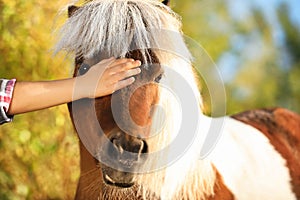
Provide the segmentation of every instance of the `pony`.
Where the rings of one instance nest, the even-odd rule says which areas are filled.
[[[263,109],[247,111],[230,117],[226,116],[215,119],[204,115],[202,111],[202,101],[192,63],[193,59],[186,45],[182,34],[180,17],[168,7],[169,1],[160,2],[156,0],[97,0],[87,2],[79,7],[73,5],[68,8],[69,18],[62,27],[56,49],[74,53],[75,57],[74,77],[82,75],[94,64],[100,60],[114,56],[118,58],[126,57],[140,60],[142,64],[140,73],[133,84],[104,97],[93,99],[81,99],[68,104],[71,118],[79,138],[80,154],[80,174],[75,199],[178,199],[182,200],[201,199],[229,200],[234,199],[300,199],[300,116],[282,108]],[[199,158],[199,153],[205,144],[205,138],[210,136],[214,120],[223,122],[220,137],[209,155],[204,158]],[[191,108],[185,105],[181,107],[176,100],[176,96],[169,91],[177,91],[180,97],[190,95],[184,103],[197,105]],[[185,131],[180,133],[182,123],[184,121]],[[160,86],[168,83],[168,88]],[[186,82],[189,87],[182,87]]]

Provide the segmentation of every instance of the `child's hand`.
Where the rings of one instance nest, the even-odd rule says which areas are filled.
[[[77,78],[79,78],[80,83],[75,85],[80,87],[80,92],[83,96],[82,97],[94,98],[111,94],[115,91],[127,86],[133,83],[135,79],[132,76],[139,74],[142,71],[138,67],[142,64],[139,60],[136,61],[132,59],[125,58],[119,59],[112,58],[108,59],[105,59],[91,67],[87,73]],[[76,93],[76,87],[75,90]]]

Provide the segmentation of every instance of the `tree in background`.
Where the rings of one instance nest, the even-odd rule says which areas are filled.
[[[274,25],[270,24],[265,18],[262,10],[255,7],[252,8],[252,16],[245,21],[235,21],[233,28],[234,32],[232,48],[228,51],[240,60],[236,66],[235,76],[231,80],[227,82],[228,94],[228,108],[229,114],[247,109],[281,106],[295,111],[300,112],[299,89],[299,72],[295,69],[299,68],[297,53],[299,55],[299,29],[291,21],[288,15],[289,11],[284,3],[283,5],[279,6],[277,14],[278,22],[283,39],[278,40],[279,36],[274,37]]]
[[[285,73],[286,77],[283,77],[286,79],[289,86],[288,93],[285,97],[285,100],[289,102],[289,107],[296,110],[300,113],[300,27],[298,23],[298,25],[290,19],[285,13],[289,13],[288,5],[282,4],[279,8],[277,14],[281,24],[282,29],[285,34],[284,42],[283,51],[286,51],[288,57],[287,60],[288,64],[286,67]],[[286,88],[281,88],[284,89]]]
[[[292,22],[289,15],[290,11],[287,2],[272,6],[277,8],[277,17],[274,19],[277,24],[273,24],[266,17],[266,9],[257,6],[252,2],[233,1],[229,0],[225,1],[218,0],[212,1],[198,1],[194,0],[182,1],[177,0],[173,3],[174,9],[183,16],[183,28],[185,33],[197,41],[208,53],[219,68],[223,76],[227,95],[227,113],[231,114],[250,109],[268,107],[281,106],[295,111],[300,113],[299,70],[299,46],[300,40],[299,36],[300,28],[296,24]],[[232,5],[239,3],[251,5],[247,10],[247,14],[241,13],[233,13]],[[206,106],[210,107],[209,96],[204,83],[204,89],[203,93]],[[278,34],[282,35],[281,39]]]
[[[0,127],[0,199],[69,199],[73,197],[75,191],[77,179],[79,175],[78,164],[78,152],[77,141],[70,122],[66,106],[61,106],[55,108],[16,116],[13,123],[4,125]],[[0,0],[0,73],[2,78],[16,78],[21,81],[40,80],[48,80],[69,77],[71,62],[64,56],[53,56],[51,50],[54,40],[52,36],[54,24],[58,9],[66,2],[40,0],[40,1],[24,0]]]

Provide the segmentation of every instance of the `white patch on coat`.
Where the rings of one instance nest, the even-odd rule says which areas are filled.
[[[238,121],[231,118],[227,118],[223,134],[220,140],[217,144],[210,157],[213,163],[223,177],[226,185],[232,192],[237,199],[242,200],[259,200],[263,199],[270,200],[292,200],[296,198],[291,188],[291,178],[286,164],[286,160],[276,151],[264,134],[253,127]]]
[[[178,132],[182,124],[182,117],[181,103],[189,103],[190,96],[186,96],[185,99],[177,99],[176,91],[181,90],[188,90],[180,85],[180,82],[177,76],[173,77],[173,73],[168,74],[169,71],[165,69],[165,74],[160,82],[166,87],[160,89],[160,100],[159,104],[162,109],[158,109],[154,114],[152,123],[153,137],[146,141],[151,151],[157,152],[166,147],[167,149],[161,152],[152,162],[147,164],[153,168],[158,168],[153,172],[140,175],[139,180],[147,190],[156,192],[160,198],[165,200],[176,199],[203,199],[207,196],[212,195],[214,191],[215,179],[215,172],[209,160],[200,160],[199,156],[203,142],[209,129],[211,121],[210,118],[203,116],[200,105],[202,104],[196,81],[193,75],[191,64],[180,58],[170,60],[166,67],[169,66],[183,77],[193,93],[197,103],[194,107],[195,111],[199,115],[198,127],[196,127],[194,133],[184,133],[188,137],[192,135],[189,146],[186,147],[185,151],[178,154],[176,160],[173,160],[174,156],[182,146],[167,146],[178,137]],[[160,167],[168,160],[168,165],[162,168]],[[161,128],[163,124],[163,130]]]

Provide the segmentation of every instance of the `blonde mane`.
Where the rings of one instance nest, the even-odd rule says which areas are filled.
[[[159,47],[161,43],[161,39],[157,31],[165,29],[168,30],[181,30],[181,24],[178,15],[172,11],[166,6],[155,0],[97,0],[88,3],[76,10],[61,29],[58,35],[60,39],[56,45],[55,52],[62,50],[83,55],[87,59],[92,57],[96,54],[105,52],[107,57],[124,57],[127,52],[134,49],[140,49],[145,57],[146,52],[144,50],[150,47]]]
[[[208,133],[209,126],[211,123],[210,118],[204,116],[201,111],[201,99],[190,63],[179,57],[174,56],[171,60],[169,60],[168,66],[182,75],[193,90],[195,96],[199,104],[198,110],[200,118],[198,123],[201,129],[198,129],[192,142],[188,148],[175,162],[156,171],[139,175],[138,181],[146,190],[144,191],[155,191],[163,199],[187,200],[192,199],[206,199],[207,196],[214,194],[214,188],[216,177],[213,167],[208,159],[200,160],[200,153],[203,142]],[[181,117],[180,102],[177,101],[175,96],[167,90],[161,88],[160,95],[160,100],[158,105],[164,109],[157,110],[152,120],[152,128],[154,136],[147,140],[148,144],[152,147],[154,152],[159,151],[171,143],[178,136],[181,123]],[[172,146],[167,150],[162,152],[153,163],[147,163],[150,167],[148,168],[159,168],[159,166],[167,160],[171,159],[171,152],[176,152],[176,146]],[[175,91],[181,87],[177,84],[178,80],[170,74],[166,72],[164,77],[161,82],[171,88],[170,91]],[[161,125],[164,121],[163,129],[160,129]],[[166,119],[163,118],[167,115]]]
[[[126,53],[132,50],[139,49],[144,57],[148,57],[146,49],[154,49],[159,59],[162,66],[168,66],[182,74],[191,86],[196,96],[199,103],[199,115],[202,116],[201,107],[201,98],[192,69],[192,58],[185,44],[181,31],[181,21],[179,16],[168,7],[156,0],[98,0],[87,3],[74,12],[61,29],[59,39],[55,49],[57,51],[64,50],[82,56],[87,59],[92,58],[100,54],[105,55],[105,57],[125,57]],[[206,135],[202,131],[198,129],[198,133],[190,148],[173,164],[163,169],[139,175],[137,182],[143,187],[140,190],[144,197],[149,196],[148,191],[153,191],[163,199],[198,199],[202,199],[212,194],[215,182],[215,172],[209,161],[199,159],[199,155],[203,139]],[[160,104],[163,106],[168,117],[166,124],[159,134],[149,140],[150,144],[157,150],[166,145],[175,137],[177,117],[175,116],[181,115],[173,102],[171,95],[162,91],[160,95]],[[153,130],[155,130],[161,120],[159,111],[153,118]],[[168,158],[168,155],[161,155],[157,159],[157,163],[147,163],[150,165],[156,165]],[[170,82],[171,88],[178,87],[171,83],[176,83],[169,74],[165,74],[166,79]],[[173,150],[169,148],[169,153]]]

